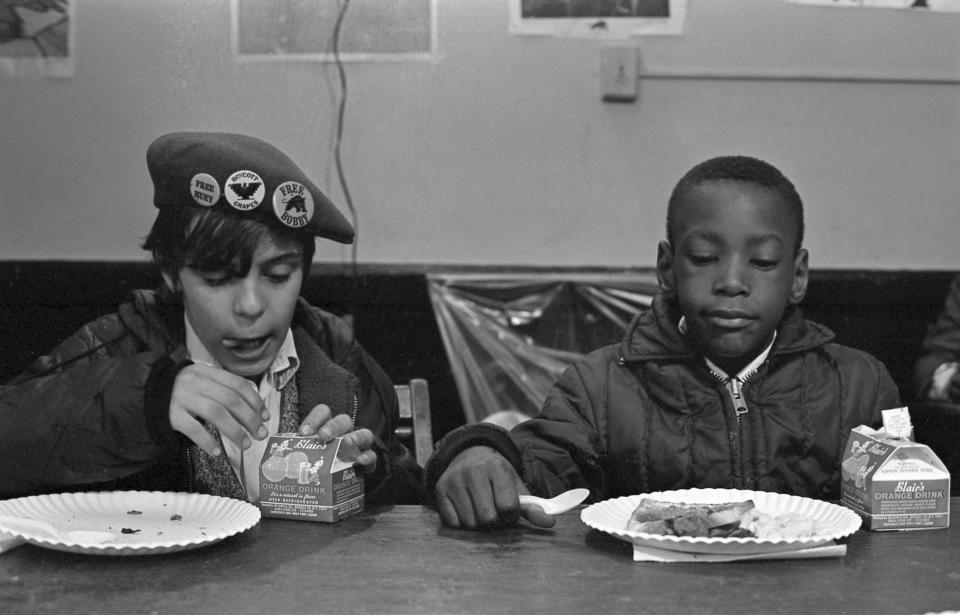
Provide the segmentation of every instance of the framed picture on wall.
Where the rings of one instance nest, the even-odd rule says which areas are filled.
[[[686,0],[510,0],[510,33],[522,35],[546,35],[577,38],[621,38],[644,35],[682,35],[686,12]]]
[[[17,0],[0,0],[0,76],[16,76],[72,77],[74,72],[73,57],[73,18],[74,8],[70,0],[33,0],[28,2]]]
[[[288,61],[293,60],[318,61],[382,61],[431,60],[436,47],[435,24],[435,0],[371,0],[291,2],[287,0],[232,0],[233,40],[235,55],[242,60]]]

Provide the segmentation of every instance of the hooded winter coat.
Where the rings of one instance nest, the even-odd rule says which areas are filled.
[[[573,487],[589,487],[594,500],[655,491],[688,488],[730,488],[772,491],[823,499],[839,499],[841,456],[851,427],[880,424],[880,410],[899,406],[899,392],[884,366],[870,354],[835,343],[833,333],[821,325],[805,320],[797,307],[787,310],[768,358],[739,387],[739,399],[685,341],[677,326],[680,311],[660,295],[633,321],[621,343],[604,347],[566,369],[548,394],[540,415],[515,427],[509,435],[489,425],[467,426],[446,436],[427,466],[427,484],[431,489],[451,459],[471,444],[491,445],[511,461],[533,493],[548,497]]]
[[[0,498],[57,491],[116,489],[211,491],[199,474],[210,465],[199,448],[169,425],[169,406],[174,380],[179,369],[187,364],[182,302],[163,288],[159,291],[139,290],[115,312],[87,324],[49,353],[37,359],[25,372],[0,389]],[[311,306],[301,298],[296,307],[291,328],[301,365],[295,376],[300,420],[318,403],[326,403],[334,414],[350,413],[356,429],[369,428],[376,438],[377,468],[365,481],[367,503],[413,503],[421,501],[420,468],[394,434],[398,410],[392,381],[354,339],[351,329],[338,317]]]

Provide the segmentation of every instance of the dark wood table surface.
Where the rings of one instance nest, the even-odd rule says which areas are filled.
[[[0,556],[0,613],[56,613],[62,615],[85,613],[544,613],[868,613],[872,615],[923,613],[960,609],[960,499],[952,499],[950,529],[878,533],[861,530],[850,538],[846,556],[837,558],[716,563],[634,563],[630,544],[584,526],[576,510],[561,516],[552,530],[521,527],[474,533],[442,527],[434,510],[417,506],[377,507],[333,524],[266,519],[246,533],[192,551],[144,556],[104,556],[67,553],[25,545]]]

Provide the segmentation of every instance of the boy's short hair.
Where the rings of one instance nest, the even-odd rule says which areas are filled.
[[[292,236],[302,247],[304,273],[309,272],[315,251],[315,237],[307,232],[284,231],[267,225],[254,218],[240,217],[215,209],[186,206],[173,206],[161,209],[141,247],[151,252],[154,261],[163,272],[176,276],[182,267],[187,267],[207,271],[226,271],[239,276],[245,276],[252,264],[254,253],[266,241],[281,235]]]
[[[697,164],[682,177],[673,189],[668,203],[666,232],[668,242],[675,247],[674,234],[677,213],[681,201],[697,186],[710,181],[736,181],[750,183],[768,188],[779,194],[789,206],[797,224],[797,240],[793,250],[799,251],[803,243],[804,227],[803,203],[793,183],[788,179],[774,166],[766,162],[752,157],[740,155],[716,157]]]

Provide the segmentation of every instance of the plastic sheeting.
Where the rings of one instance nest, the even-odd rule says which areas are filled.
[[[428,276],[429,293],[467,421],[471,423],[486,419],[495,413],[534,415],[538,413],[548,390],[564,368],[592,350],[621,340],[623,331],[640,309],[650,305],[657,286],[655,274],[649,271],[624,273],[528,274],[436,274]]]

